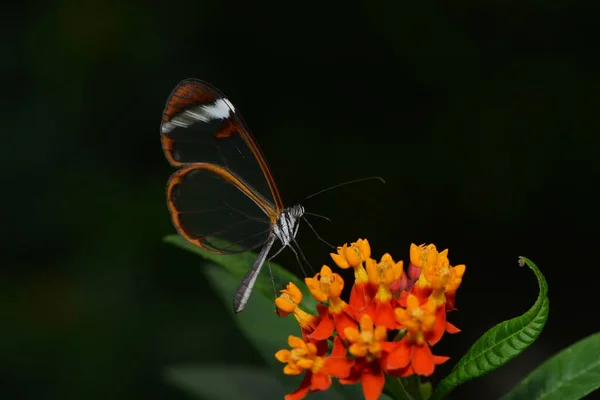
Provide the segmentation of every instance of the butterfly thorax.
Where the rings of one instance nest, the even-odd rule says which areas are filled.
[[[287,246],[295,237],[297,233],[299,225],[299,219],[303,216],[305,211],[303,205],[297,204],[290,207],[284,208],[279,215],[276,222],[273,227],[273,231],[276,236],[281,242],[283,246]]]

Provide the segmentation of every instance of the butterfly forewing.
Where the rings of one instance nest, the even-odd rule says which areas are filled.
[[[179,83],[168,99],[161,122],[161,140],[166,157],[172,165],[179,168],[170,178],[167,187],[167,200],[172,219],[178,232],[191,243],[211,252],[220,253],[237,253],[263,246],[258,256],[242,280],[234,297],[234,309],[237,313],[245,307],[264,263],[275,241],[279,239],[284,247],[290,243],[297,231],[296,222],[304,210],[300,207],[284,208],[269,168],[261,152],[241,117],[229,100],[217,89],[206,83],[198,80],[189,79]]]
[[[255,191],[259,193],[278,210],[284,208],[269,168],[258,146],[252,137],[242,118],[228,99],[219,90],[204,82],[198,80],[188,79],[178,84],[169,97],[163,115],[161,126],[161,138],[166,157],[172,165],[177,166],[200,162],[221,165],[238,176]]]
[[[233,173],[217,165],[205,163],[197,163],[185,166],[172,175],[167,186],[168,205],[175,225],[180,234],[189,241],[209,251],[220,253],[238,253],[259,247],[268,239],[273,221],[276,217],[275,207],[258,193],[245,188],[247,184]]]

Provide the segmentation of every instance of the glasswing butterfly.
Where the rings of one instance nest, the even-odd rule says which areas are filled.
[[[172,166],[180,168],[170,177],[167,186],[167,203],[175,229],[189,242],[207,251],[220,254],[235,254],[262,247],[255,261],[242,280],[234,296],[234,311],[241,312],[247,303],[257,278],[276,240],[280,241],[282,246],[271,258],[276,255],[293,241],[298,231],[300,218],[304,216],[304,209],[299,203],[285,209],[268,164],[241,116],[224,94],[206,82],[194,79],[187,79],[178,84],[168,98],[162,117],[160,129],[162,145],[166,157]]]

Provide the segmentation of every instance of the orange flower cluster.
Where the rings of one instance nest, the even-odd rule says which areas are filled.
[[[385,382],[385,374],[402,378],[415,374],[429,377],[434,371],[435,366],[444,362],[449,358],[432,354],[431,347],[439,341],[445,332],[456,333],[460,330],[446,321],[446,313],[454,310],[455,296],[465,271],[465,265],[450,266],[447,249],[439,253],[434,245],[410,245],[410,262],[405,272],[402,261],[395,262],[390,254],[384,254],[379,261],[372,259],[370,245],[365,238],[353,243],[339,247],[336,254],[331,254],[334,264],[343,269],[354,268],[354,281],[348,302],[341,299],[344,282],[343,278],[326,265],[314,277],[305,279],[309,292],[319,303],[317,307],[318,316],[303,311],[299,306],[302,300],[302,292],[291,282],[275,301],[280,316],[294,315],[300,325],[301,337],[290,335],[287,341],[291,349],[279,350],[274,356],[286,365],[283,370],[286,375],[306,374],[298,389],[285,396],[286,400],[300,400],[311,391],[328,390],[335,376],[343,384],[361,383],[365,399],[374,400],[380,398]],[[334,342],[328,356],[328,339]]]

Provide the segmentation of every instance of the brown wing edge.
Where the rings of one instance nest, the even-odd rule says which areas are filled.
[[[221,94],[207,83],[197,79],[190,78],[181,81],[177,84],[168,97],[162,116],[161,125],[169,120],[175,115],[181,112],[186,108],[195,104],[210,103],[215,101]],[[172,155],[174,140],[165,135],[161,131],[161,142],[164,153],[169,163],[173,166],[179,167],[185,164],[175,160]]]
[[[274,209],[272,205],[259,195],[258,195],[239,178],[226,169],[218,165],[206,163],[196,163],[194,164],[189,164],[175,172],[169,179],[167,186],[167,203],[171,218],[176,229],[179,234],[192,244],[206,251],[217,254],[223,254],[227,253],[232,254],[245,252],[246,250],[234,252],[229,252],[219,251],[206,246],[202,241],[212,235],[197,237],[190,235],[182,224],[179,216],[179,212],[176,208],[173,199],[173,191],[176,185],[182,183],[186,174],[195,170],[206,170],[216,174],[243,192],[261,208],[269,218],[273,225],[278,217],[279,211]]]
[[[178,83],[171,93],[167,101],[162,118],[163,123],[168,121],[175,115],[191,105],[202,103],[210,103],[215,101],[219,98],[228,98],[221,91],[207,82],[198,79],[190,78]],[[277,208],[280,212],[284,207],[282,199],[269,166],[263,154],[241,115],[236,111],[233,112],[238,121],[229,123],[225,125],[222,131],[217,133],[217,137],[230,137],[235,130],[240,134],[256,159],[266,179]],[[185,164],[175,160],[172,156],[172,150],[174,141],[167,136],[161,133],[161,140],[163,149],[166,157],[170,164],[177,167]]]
[[[213,102],[223,94],[207,83],[197,79],[189,78],[178,83],[169,96],[163,112],[162,122],[168,122],[175,114],[179,113],[189,106],[197,104],[207,104]]]

